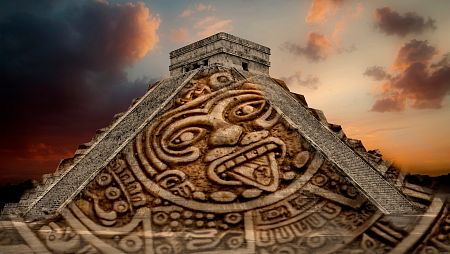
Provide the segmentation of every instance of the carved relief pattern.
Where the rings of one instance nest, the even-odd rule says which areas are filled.
[[[363,234],[359,235],[355,240],[348,244],[345,248],[341,249],[339,253],[387,253],[393,250],[394,247],[407,237],[409,232],[414,228],[417,219],[413,216],[407,217],[397,217],[381,216],[365,230]]]
[[[429,254],[446,253],[450,252],[450,216],[448,204],[443,210],[434,227],[428,238],[426,240],[417,250],[416,253],[425,254]]]
[[[12,243],[0,234],[1,245],[25,245],[34,242],[34,248],[55,253],[283,253],[382,253],[390,250],[409,234],[410,228],[403,228],[382,214],[350,184],[326,158],[314,149],[268,102],[256,84],[235,81],[233,76],[226,71],[205,75],[200,74],[180,91],[169,108],[148,126],[113,159],[60,215],[50,221],[38,221],[15,227],[26,241]],[[441,248],[433,240],[443,242],[441,230],[448,230],[444,226],[429,242],[435,245],[422,248]]]
[[[138,154],[128,159],[132,165],[135,160],[145,167],[145,179],[150,179],[152,187],[160,188],[167,196],[190,204],[217,207],[231,207],[235,204],[243,205],[258,198],[265,197],[279,190],[284,189],[292,182],[296,175],[288,157],[303,156],[297,164],[297,168],[302,168],[308,161],[310,152],[301,147],[299,135],[280,119],[279,115],[264,98],[256,85],[247,83],[238,88],[224,91],[214,91],[222,86],[230,86],[233,76],[222,73],[193,81],[176,101],[177,107],[164,114],[157,122],[150,126],[137,138],[131,154]],[[295,140],[298,142],[290,142],[288,146],[284,140]]]

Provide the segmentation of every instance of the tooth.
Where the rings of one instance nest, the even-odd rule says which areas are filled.
[[[260,165],[256,163],[246,163],[245,166],[250,168],[255,169],[259,167],[260,167]]]
[[[257,157],[258,155],[257,151],[255,150],[256,151],[252,151],[245,154],[245,156],[249,159],[251,159]]]
[[[232,168],[235,164],[236,163],[232,160],[230,160],[225,163],[226,168],[229,168],[227,169]]]
[[[236,164],[239,164],[247,160],[248,159],[243,156],[241,155],[236,158],[234,160]]]
[[[271,150],[277,148],[277,145],[273,144],[269,144],[267,145],[266,146],[267,150]]]
[[[217,170],[217,173],[221,173],[225,171],[227,170],[225,169],[227,169],[225,165],[221,164],[223,165],[218,166],[216,170]]]
[[[269,162],[266,156],[261,156],[257,158],[252,161],[253,162],[256,164],[261,165],[267,165]]]

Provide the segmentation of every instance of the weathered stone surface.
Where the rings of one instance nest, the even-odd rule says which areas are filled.
[[[268,74],[270,64],[269,59],[270,53],[270,49],[259,44],[222,32],[191,44],[176,50],[170,52],[170,60],[171,64],[169,68],[171,75],[177,75],[200,67],[218,63],[229,67],[233,67],[241,70]]]

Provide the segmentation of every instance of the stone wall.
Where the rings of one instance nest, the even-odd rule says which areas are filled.
[[[270,64],[269,59],[270,53],[270,49],[261,45],[224,33],[220,33],[171,52],[170,57],[171,64],[169,68],[172,76],[207,65],[217,63],[247,71],[268,74]]]

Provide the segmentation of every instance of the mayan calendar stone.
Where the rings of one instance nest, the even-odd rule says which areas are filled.
[[[308,107],[303,96],[289,92],[283,81],[268,76],[270,48],[224,33],[220,33],[171,52],[171,76],[149,87],[149,91],[88,144],[82,146],[74,158],[64,160],[55,173],[24,195],[21,201],[5,207],[0,226],[0,253],[7,253],[291,253],[437,253],[450,252],[450,220],[444,179],[402,174],[381,157],[379,153],[365,150],[360,141],[347,138],[339,125],[328,123],[322,112]]]

